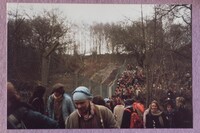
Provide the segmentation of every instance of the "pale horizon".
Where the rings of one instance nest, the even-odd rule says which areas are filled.
[[[137,21],[141,16],[141,4],[63,4],[58,4],[28,3],[8,3],[7,5],[7,9],[10,10],[15,10],[18,8],[20,13],[21,12],[25,12],[29,14],[30,15],[34,15],[39,13],[43,11],[44,9],[48,11],[53,9],[57,9],[62,12],[62,16],[67,18],[71,21],[77,24],[81,23],[92,24],[95,22],[102,23],[113,23],[126,20],[127,18],[133,21]],[[143,11],[144,17],[150,17],[154,14],[153,7],[155,5],[149,4],[143,4],[142,7],[143,7]]]

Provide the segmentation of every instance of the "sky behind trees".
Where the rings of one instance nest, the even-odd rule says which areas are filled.
[[[37,14],[41,14],[44,10],[49,11],[56,9],[61,13],[59,17],[65,18],[66,20],[66,24],[69,21],[75,25],[77,25],[71,29],[75,32],[74,36],[80,45],[79,47],[80,53],[83,53],[87,48],[86,52],[89,53],[91,48],[85,43],[89,44],[89,31],[89,26],[94,24],[95,23],[121,23],[125,22],[128,23],[132,23],[132,21],[136,21],[140,20],[141,16],[141,4],[62,4],[30,3],[8,3],[7,6],[7,10],[13,12],[19,12],[19,14],[24,14],[24,17],[29,16],[31,19],[35,14],[37,17]],[[146,19],[152,16],[154,12],[154,5],[150,4],[144,4],[142,5],[143,15]],[[106,46],[102,47],[102,51],[104,51],[105,53]]]
[[[110,23],[115,22],[126,20],[128,18],[132,20],[138,20],[141,16],[141,4],[45,4],[39,3],[41,4],[25,3],[8,3],[7,5],[7,9],[12,11],[18,9],[20,13],[21,12],[25,12],[29,14],[30,15],[34,15],[39,13],[44,10],[44,9],[48,11],[53,9],[57,9],[62,12],[62,15],[66,17],[72,21],[72,22],[79,23],[84,23],[91,24],[94,22]],[[153,15],[153,7],[154,5],[147,4],[143,4],[143,9],[144,17]]]
[[[94,27],[94,25],[110,23],[110,24],[113,23],[123,25],[130,25],[134,23],[132,22],[137,22],[141,21],[141,17],[142,17],[143,17],[145,21],[149,20],[153,18],[155,13],[154,9],[155,5],[151,4],[95,4],[60,4],[32,3],[8,3],[7,6],[8,13],[11,12],[15,14],[17,12],[25,18],[27,17],[33,20],[33,16],[40,16],[44,11],[49,12],[51,12],[56,9],[60,14],[54,13],[57,14],[59,18],[64,18],[64,23],[66,23],[66,25],[70,27],[71,31],[72,31],[70,36],[76,41],[76,45],[77,45],[80,53],[83,54],[91,54],[91,43],[93,43],[91,40],[91,26]],[[110,53],[110,51],[106,51],[107,47],[106,45],[102,45],[101,50],[105,53]],[[176,22],[181,23],[184,21],[177,21],[182,19],[175,19]],[[103,43],[103,41],[100,43],[106,44],[105,39]],[[141,16],[141,11],[142,11],[143,16]],[[164,23],[169,21],[167,21],[163,20]],[[8,19],[10,16],[8,15]]]

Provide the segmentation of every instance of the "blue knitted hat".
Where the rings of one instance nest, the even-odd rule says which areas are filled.
[[[88,100],[92,99],[92,96],[89,89],[87,87],[83,86],[80,86],[76,88],[72,94],[73,95],[73,99],[74,101],[81,100],[87,100],[90,99]]]

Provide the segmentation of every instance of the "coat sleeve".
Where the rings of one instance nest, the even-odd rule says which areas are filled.
[[[25,118],[25,120],[28,126],[30,126],[27,128],[32,129],[54,129],[59,128],[59,126],[57,122],[58,121],[56,121],[52,119],[47,116],[41,114],[41,113],[34,111],[30,110],[27,114]]]
[[[63,106],[63,110],[62,108],[63,114],[63,119],[65,122],[67,118],[75,109],[74,105],[70,97],[70,96],[65,95],[64,97]]]
[[[73,102],[71,98],[69,98],[68,104],[69,110],[69,114],[71,114],[74,110],[75,112],[75,108]]]
[[[72,112],[66,119],[65,124],[65,128],[69,129],[74,128],[79,128],[79,122],[78,115],[76,111]]]
[[[70,122],[70,116],[66,118],[65,124],[65,128],[69,129],[70,127],[71,129]]]

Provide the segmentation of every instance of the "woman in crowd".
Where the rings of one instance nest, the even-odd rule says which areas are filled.
[[[165,128],[169,127],[168,124],[168,122],[165,115],[160,109],[158,102],[155,100],[153,100],[150,105],[148,109],[145,111],[143,116],[144,118],[143,117],[144,123],[144,127],[147,128]]]

